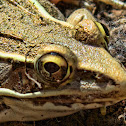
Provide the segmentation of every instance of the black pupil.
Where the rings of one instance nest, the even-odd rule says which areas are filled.
[[[49,63],[45,63],[44,67],[46,71],[48,71],[50,73],[54,73],[60,69],[60,67],[56,64],[52,62],[47,62]]]

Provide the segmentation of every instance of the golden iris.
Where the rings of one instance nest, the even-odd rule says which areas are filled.
[[[36,71],[37,69],[37,72],[43,82],[44,81],[46,83],[50,83],[55,85],[56,84],[60,84],[68,79],[70,75],[72,72],[72,66],[68,66],[70,65],[68,64],[66,59],[61,55],[58,53],[54,52],[50,52],[50,53],[45,54],[38,58],[38,60],[36,60],[35,65],[34,64]]]

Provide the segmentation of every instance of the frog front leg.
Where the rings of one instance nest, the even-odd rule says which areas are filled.
[[[30,3],[34,6],[35,6],[39,13],[42,17],[53,22],[55,22],[62,25],[63,26],[71,28],[75,27],[69,23],[68,23],[64,21],[59,20],[53,17],[45,10],[43,6],[41,6],[41,4],[36,0],[29,0]]]
[[[71,29],[73,29],[74,26],[71,24],[61,20],[59,20],[50,15],[40,3],[36,0],[29,0],[29,2],[33,5],[31,6],[35,6],[38,11],[39,15],[45,19],[50,21],[55,22],[62,25],[62,26],[67,27]],[[21,9],[28,14],[32,15],[36,16],[35,15],[26,9],[22,6],[18,4],[15,0],[8,0],[9,2]]]

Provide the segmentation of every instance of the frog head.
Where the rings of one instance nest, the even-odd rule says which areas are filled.
[[[2,15],[4,15],[1,22],[0,41],[1,45],[0,50],[0,68],[1,75],[0,80],[1,84],[0,91],[0,122],[13,121],[32,121],[68,115],[76,112],[82,109],[92,109],[101,107],[105,107],[116,103],[126,98],[126,92],[125,94],[126,84],[126,73],[125,69],[116,59],[112,57],[106,49],[100,44],[105,42],[105,38],[104,40],[105,35],[103,29],[99,23],[96,23],[94,19],[85,20],[86,22],[82,19],[81,23],[73,25],[71,22],[70,27],[65,27],[58,23],[54,21],[46,21],[42,24],[38,15],[35,17],[27,14],[19,8],[9,3],[9,8],[5,1],[2,1],[4,6]],[[97,32],[97,36],[92,39],[93,41],[85,42],[76,38],[79,30],[77,26],[83,25],[83,22],[88,25],[87,21],[91,22]],[[92,28],[91,30],[87,30],[93,36]],[[96,42],[97,39],[97,45],[91,43]],[[65,25],[69,23],[64,22]],[[18,15],[15,17],[15,13]],[[24,18],[21,18],[23,14]],[[15,19],[13,21],[13,16]],[[11,16],[8,14],[11,13]]]

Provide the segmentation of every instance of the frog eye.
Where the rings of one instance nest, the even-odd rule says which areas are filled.
[[[111,36],[110,35],[108,28],[106,27],[107,26],[102,23],[100,23],[102,26],[107,36]]]
[[[50,53],[45,54],[39,57],[36,61],[34,65],[35,68],[39,76],[44,83],[48,83],[54,85],[54,86],[58,86],[65,81],[67,80],[65,79],[68,79],[72,72],[72,67],[68,65],[67,61],[63,56],[58,53],[54,52],[50,52]]]
[[[101,24],[103,28],[105,33],[104,38],[108,45],[109,41],[109,38],[110,34],[108,28],[106,27],[107,26],[102,23],[99,24]]]
[[[103,23],[95,22],[102,34],[104,38],[108,45],[109,41],[109,38],[110,34],[108,29]]]

